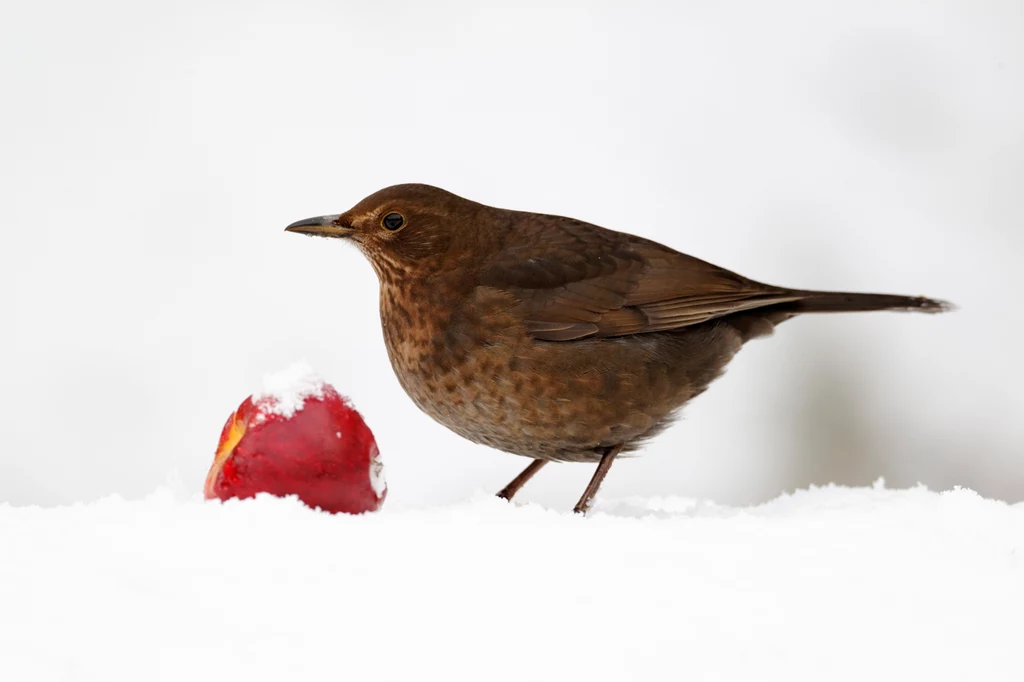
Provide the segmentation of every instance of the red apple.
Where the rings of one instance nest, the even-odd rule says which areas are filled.
[[[386,495],[383,467],[373,435],[359,414],[334,388],[317,377],[303,364],[265,378],[265,392],[247,398],[229,418],[223,428],[213,464],[206,479],[204,494],[207,499],[249,498],[263,491],[277,496],[296,495],[306,504],[330,512],[361,513],[378,509]]]

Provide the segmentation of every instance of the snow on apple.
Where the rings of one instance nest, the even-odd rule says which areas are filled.
[[[280,372],[265,376],[263,391],[248,397],[228,419],[222,431],[215,457],[204,486],[206,499],[248,498],[264,491],[277,496],[296,495],[307,505],[331,512],[359,513],[378,510],[387,492],[380,455],[372,433],[356,410],[329,384],[316,375],[307,364],[296,364]]]

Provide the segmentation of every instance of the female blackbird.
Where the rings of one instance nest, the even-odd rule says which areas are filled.
[[[498,495],[509,500],[547,461],[600,462],[575,511],[585,513],[617,454],[632,450],[667,427],[681,406],[705,390],[747,340],[770,333],[777,323],[802,313],[902,310],[937,312],[949,309],[947,303],[922,297],[795,290],[759,283],[646,239],[568,218],[488,207],[424,184],[390,186],[369,196],[344,213],[301,220],[286,227],[287,231],[351,241],[366,255],[380,280],[380,315],[388,353],[399,382],[417,406],[441,424],[472,441],[535,460]]]

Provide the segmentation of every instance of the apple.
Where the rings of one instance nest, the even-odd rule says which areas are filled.
[[[387,493],[379,451],[372,433],[356,410],[332,386],[316,376],[308,366],[299,364],[264,379],[264,392],[247,397],[224,424],[213,464],[205,481],[204,494],[207,499],[250,498],[263,491],[277,496],[296,495],[308,506],[331,512],[359,513],[378,510]]]

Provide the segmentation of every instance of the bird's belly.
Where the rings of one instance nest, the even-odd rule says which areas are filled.
[[[673,355],[687,350],[677,340],[654,334],[636,338],[565,342],[536,341],[524,335],[461,345],[432,344],[430,354],[401,344],[389,345],[392,363],[401,384],[420,409],[445,426],[469,440],[512,453],[546,460],[589,461],[599,459],[601,450],[609,445],[630,444],[658,431],[695,392]]]

